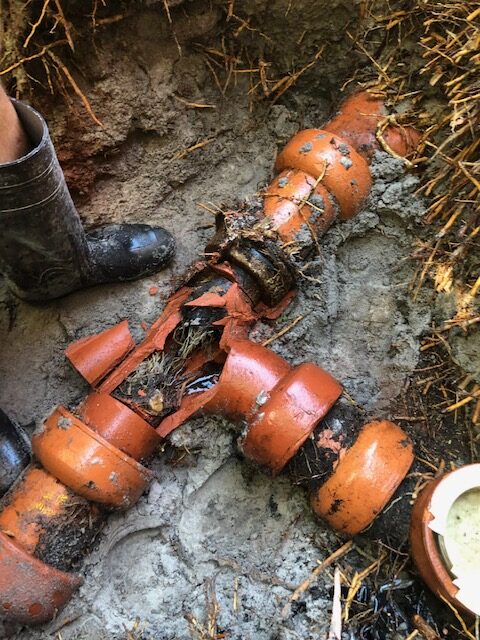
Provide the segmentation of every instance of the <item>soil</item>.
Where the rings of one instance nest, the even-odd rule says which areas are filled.
[[[0,317],[0,406],[23,425],[34,425],[58,402],[73,407],[89,389],[64,359],[63,350],[72,341],[105,329],[127,317],[136,340],[161,312],[164,301],[190,263],[197,258],[214,231],[213,209],[251,198],[271,179],[276,151],[299,128],[318,126],[331,116],[339,90],[352,68],[351,46],[344,33],[358,23],[356,4],[337,2],[295,3],[287,17],[288,1],[246,3],[242,9],[272,41],[258,37],[249,44],[256,55],[271,55],[278,74],[309,61],[323,43],[328,53],[276,104],[256,99],[252,109],[247,74],[237,74],[221,96],[200,48],[216,41],[226,22],[221,3],[188,2],[172,11],[176,43],[160,2],[146,2],[139,11],[109,28],[108,37],[96,35],[94,56],[90,41],[80,45],[84,89],[104,127],[99,129],[78,105],[74,111],[44,95],[37,104],[45,114],[86,227],[108,222],[146,222],[163,225],[177,237],[177,253],[173,264],[161,274],[135,283],[97,287],[40,307],[14,300],[4,288],[0,291],[5,310]],[[335,535],[313,517],[304,492],[283,478],[270,479],[243,461],[236,452],[234,430],[224,421],[209,418],[191,421],[176,432],[152,465],[157,477],[147,493],[129,513],[112,515],[81,570],[86,583],[56,621],[43,630],[19,631],[16,639],[111,640],[126,638],[169,639],[208,638],[209,617],[218,605],[217,636],[235,640],[304,640],[327,637],[331,614],[333,574],[329,569],[295,606],[282,615],[293,589],[309,575],[318,562],[341,544]],[[302,314],[303,320],[270,346],[293,364],[312,359],[341,380],[352,400],[365,408],[365,416],[396,416],[407,384],[419,361],[419,341],[430,325],[431,304],[420,296],[414,303],[408,293],[415,266],[409,258],[425,205],[416,194],[417,176],[405,172],[403,163],[379,151],[371,163],[374,183],[369,201],[358,218],[330,229],[322,243],[322,250],[300,280],[297,298],[276,323],[258,323],[250,337],[261,342]],[[342,562],[349,568],[364,568],[369,561],[355,553]],[[376,548],[368,531],[358,543],[369,550]],[[184,101],[213,105],[214,108],[189,108]],[[401,422],[415,435],[418,425]],[[200,142],[203,147],[186,152]]]

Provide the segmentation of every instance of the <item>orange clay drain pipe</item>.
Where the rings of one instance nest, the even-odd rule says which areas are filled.
[[[183,286],[170,299],[144,341],[136,349],[126,322],[68,347],[66,355],[95,390],[74,412],[58,406],[32,437],[36,459],[4,497],[0,514],[0,616],[8,623],[36,624],[50,620],[81,584],[81,578],[66,572],[78,563],[101,526],[108,510],[130,508],[139,498],[152,478],[144,463],[172,430],[196,413],[222,414],[244,426],[239,444],[245,456],[273,474],[283,471],[310,490],[313,509],[336,530],[351,536],[368,526],[392,496],[413,461],[412,445],[402,429],[387,421],[375,421],[362,425],[357,411],[341,399],[342,386],[323,369],[309,362],[294,368],[269,350],[246,340],[251,324],[259,317],[276,318],[293,296],[295,264],[311,251],[336,217],[345,220],[356,214],[368,195],[371,183],[367,160],[378,145],[374,134],[386,111],[381,100],[359,92],[346,101],[338,115],[322,130],[309,130],[298,133],[277,157],[276,168],[280,173],[265,191],[262,206],[228,213],[217,220],[217,234],[208,248],[209,260],[194,265]],[[419,137],[412,128],[389,127],[382,135],[397,154],[411,151]]]

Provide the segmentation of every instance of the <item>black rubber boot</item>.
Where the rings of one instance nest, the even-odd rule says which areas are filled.
[[[13,101],[21,122],[32,143],[32,151],[19,160],[0,165],[0,270],[8,280],[10,286],[19,297],[32,301],[43,301],[59,297],[77,289],[101,283],[135,279],[154,273],[164,267],[173,255],[175,246],[172,236],[164,228],[140,224],[110,225],[86,234],[70,195],[44,120],[34,109],[20,102]]]
[[[86,236],[92,265],[96,274],[104,281],[130,280],[151,274],[163,268],[168,260],[173,254],[175,245],[172,236],[161,227],[154,227],[144,224],[123,224],[119,225],[108,225],[94,230]]]
[[[29,439],[22,429],[13,423],[0,408],[0,498],[7,491],[28,464],[31,457],[31,452]]]

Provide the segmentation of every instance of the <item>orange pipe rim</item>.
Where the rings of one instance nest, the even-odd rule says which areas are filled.
[[[32,441],[33,451],[44,467],[68,487],[86,499],[119,509],[127,509],[135,503],[148,485],[152,475],[150,471],[115,447],[89,428],[65,408],[60,406],[46,419],[40,431],[34,434]]]
[[[303,444],[318,423],[327,413],[342,393],[342,387],[332,376],[318,366],[311,363],[304,363],[286,374],[264,399],[264,403],[258,407],[257,412],[240,444],[241,450],[247,458],[268,469],[273,475],[277,475]]]
[[[357,439],[339,461],[332,475],[312,496],[311,501],[312,507],[316,514],[323,518],[333,529],[350,536],[356,535],[367,527],[384,508],[406,475],[414,459],[412,443],[401,428],[385,419],[368,423],[362,429]]]

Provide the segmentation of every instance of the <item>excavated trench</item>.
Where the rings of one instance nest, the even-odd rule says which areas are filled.
[[[246,2],[241,11],[253,16],[262,35],[252,36],[243,53],[274,58],[278,73],[303,67],[323,45],[323,56],[276,102],[251,98],[248,74],[234,73],[220,90],[205,59],[205,48],[218,41],[227,20],[220,2],[206,3],[195,0],[172,10],[173,27],[169,26],[162,3],[150,2],[95,37],[95,56],[88,41],[78,51],[87,94],[104,127],[99,129],[80,108],[71,109],[44,95],[38,101],[49,123],[83,220],[90,226],[115,221],[160,223],[175,234],[178,247],[175,261],[163,274],[135,283],[98,287],[43,306],[31,306],[15,300],[2,288],[0,377],[0,406],[14,418],[31,428],[59,402],[72,407],[85,396],[87,386],[66,361],[62,351],[72,341],[127,319],[137,341],[162,311],[165,299],[214,233],[214,210],[244,201],[255,202],[259,190],[271,179],[276,151],[298,129],[319,126],[330,117],[355,57],[345,32],[359,26],[358,8],[350,3]],[[265,640],[325,638],[330,624],[333,575],[328,569],[300,601],[285,609],[293,590],[342,542],[311,514],[304,492],[282,477],[271,480],[236,454],[234,430],[223,420],[201,417],[182,426],[154,461],[155,481],[137,505],[125,514],[113,514],[83,564],[84,586],[57,619],[43,630],[19,631],[17,639],[110,640],[127,638],[163,639],[212,638],[209,627],[215,620],[216,638]],[[413,303],[408,292],[414,269],[410,257],[424,205],[416,194],[417,176],[405,172],[402,162],[378,151],[371,166],[374,183],[367,205],[355,219],[333,227],[322,240],[321,251],[300,278],[298,296],[276,322],[257,322],[249,337],[261,343],[301,316],[294,327],[269,346],[293,364],[311,360],[323,366],[342,382],[352,400],[366,408],[366,414],[395,418],[399,399],[419,358],[419,338],[429,325],[430,308],[420,297]],[[374,534],[359,536],[359,545],[375,556]],[[360,569],[370,561],[354,554],[344,562]],[[391,528],[405,531],[407,523],[391,520]],[[405,494],[400,500],[408,507],[410,497]]]

